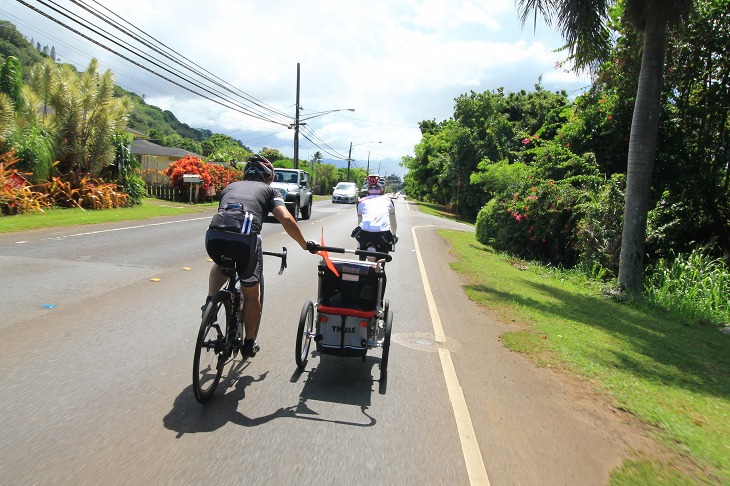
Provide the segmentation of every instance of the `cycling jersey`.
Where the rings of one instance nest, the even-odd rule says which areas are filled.
[[[363,231],[374,232],[379,232],[392,231],[394,234],[396,229],[391,227],[391,214],[394,219],[395,208],[394,204],[390,196],[380,195],[370,195],[358,201],[357,208],[357,213],[361,221],[359,225]]]
[[[221,194],[221,200],[219,208],[225,208],[231,203],[238,203],[242,205],[245,212],[253,214],[253,219],[250,233],[257,234],[261,231],[263,220],[276,206],[281,206],[285,205],[284,200],[279,192],[267,184],[262,182],[245,180],[232,183],[225,187]]]

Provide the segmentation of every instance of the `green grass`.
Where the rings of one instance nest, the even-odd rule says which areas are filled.
[[[420,210],[425,213],[431,215],[443,217],[455,220],[460,222],[469,224],[473,224],[473,222],[463,221],[459,219],[457,214],[452,210],[448,209],[436,204],[428,203],[420,201],[417,201]]]
[[[498,312],[505,320],[523,322],[522,330],[506,333],[503,337],[504,344],[529,356],[539,365],[560,368],[590,380],[620,408],[640,418],[655,430],[657,439],[674,453],[671,459],[641,458],[628,461],[612,477],[612,484],[730,484],[730,336],[719,333],[716,326],[687,325],[687,321],[667,312],[644,310],[603,297],[596,286],[583,279],[510,259],[476,242],[474,234],[456,231],[439,231],[451,244],[458,261],[452,264],[454,269],[468,278],[467,293],[471,299]],[[644,476],[653,479],[643,483]]]
[[[84,210],[76,208],[66,209],[55,209],[47,210],[42,213],[34,213],[0,217],[0,233],[7,233],[42,228],[71,226],[130,220],[143,220],[161,216],[167,216],[200,212],[215,207],[218,203],[204,203],[192,205],[185,203],[172,202],[146,198],[141,205],[125,208],[101,210]]]

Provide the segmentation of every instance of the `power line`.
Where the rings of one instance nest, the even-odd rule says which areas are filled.
[[[271,107],[224,81],[180,54],[155,38],[147,34],[95,0],[91,0],[120,21],[114,21],[108,16],[81,0],[71,0],[73,4],[106,23],[112,26],[123,34],[203,80],[195,81],[184,77],[177,73],[171,64],[152,55],[143,53],[137,48],[126,44],[121,38],[98,26],[92,26],[87,20],[52,0],[37,0],[39,4],[74,22],[108,42],[125,50],[140,59],[206,93],[206,95],[130,58],[105,44],[77,30],[56,18],[22,0],[16,0],[21,4],[45,17],[66,29],[138,67],[204,99],[251,117],[282,126],[291,126],[290,117],[281,111]],[[308,127],[302,126],[305,132],[302,136],[320,150],[343,161],[346,157],[330,146]],[[255,106],[242,105],[221,92],[211,84]],[[161,47],[157,47],[121,24],[126,24]],[[271,118],[270,115],[286,119],[286,123]],[[167,94],[175,98],[171,92]]]
[[[22,0],[15,0],[23,5],[100,47],[133,64],[136,66],[202,98],[220,105],[224,107],[261,120],[283,126],[288,126],[288,123],[284,123],[273,120],[254,112],[250,109],[246,107],[237,106],[231,106],[212,98],[193,89],[169,78],[141,64],[77,30],[35,7]],[[99,33],[99,32],[75,19],[55,8],[40,0],[39,2],[59,14],[85,27],[89,30],[114,43],[134,53],[128,48]],[[207,88],[191,82],[195,86],[213,95],[217,95]],[[135,53],[138,57],[141,57],[156,66],[162,68],[162,66],[139,54]],[[175,73],[163,68],[165,70],[178,77],[183,78]],[[233,103],[231,100],[225,100],[229,103]]]
[[[231,93],[239,96],[262,109],[283,117],[289,120],[290,116],[266,104],[254,97],[233,86],[176,51],[138,28],[95,0],[92,1],[123,22],[175,55],[194,66],[207,75],[204,75],[199,71],[182,62],[173,56],[159,50],[131,32],[127,29],[123,29],[118,23],[112,21],[98,11],[84,4],[84,2],[79,0],[71,0],[74,4],[78,5],[139,42],[169,59],[183,66],[191,72],[215,84]]]

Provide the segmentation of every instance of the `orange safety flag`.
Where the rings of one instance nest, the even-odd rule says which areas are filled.
[[[339,277],[339,274],[331,260],[327,251],[320,250],[317,253],[324,258],[325,262],[327,266],[335,275],[335,276]],[[324,229],[322,226],[321,246],[325,246],[324,239]]]

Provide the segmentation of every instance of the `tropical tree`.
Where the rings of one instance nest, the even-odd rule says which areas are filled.
[[[260,151],[259,154],[265,157],[273,163],[277,161],[286,159],[286,156],[282,154],[279,150],[267,147],[263,147]]]
[[[0,67],[0,92],[7,94],[14,104],[17,111],[22,105],[22,98],[21,93],[23,85],[23,68],[18,58],[10,55]]]
[[[12,132],[14,125],[14,106],[9,96],[4,93],[0,93],[0,147],[4,145],[8,136]]]
[[[124,129],[131,107],[130,101],[127,97],[120,98],[114,97],[114,84],[112,72],[108,70],[100,75],[98,71],[98,63],[96,59],[92,59],[85,72],[78,74],[69,65],[61,65],[57,73],[57,84],[52,88],[50,100],[54,110],[54,122],[58,129],[59,145],[61,149],[59,170],[63,173],[79,170],[94,173],[114,163],[115,152],[111,139],[113,134]]]
[[[317,194],[330,194],[333,186],[339,181],[339,177],[337,169],[334,165],[321,163],[314,166],[314,179],[316,182]]]
[[[528,16],[541,14],[548,26],[556,19],[575,69],[596,72],[602,61],[607,59],[611,46],[611,32],[607,25],[611,10],[616,5],[623,10],[623,18],[643,35],[643,52],[630,135],[627,169],[627,182],[619,270],[619,284],[630,294],[641,293],[643,282],[644,250],[646,237],[647,216],[650,208],[650,190],[656,150],[660,111],[665,49],[668,28],[681,24],[691,11],[693,4],[692,0],[598,0],[594,2],[585,2],[581,0],[518,0],[518,7],[523,25]]]

